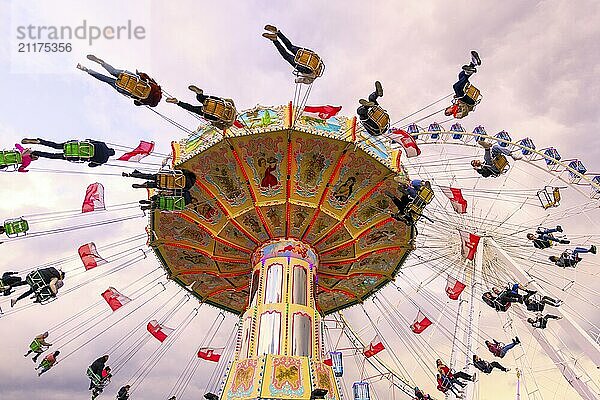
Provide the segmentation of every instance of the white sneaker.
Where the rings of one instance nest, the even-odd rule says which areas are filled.
[[[512,152],[510,155],[513,160],[519,160],[523,159],[523,155],[520,150],[519,150]]]
[[[295,79],[295,83],[307,84],[311,84],[313,81],[311,78],[305,77],[300,76]]]

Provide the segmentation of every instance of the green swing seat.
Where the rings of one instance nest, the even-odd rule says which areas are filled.
[[[93,144],[87,141],[72,141],[64,144],[63,150],[65,158],[70,161],[77,162],[83,162],[87,161],[94,156],[94,148]]]
[[[22,218],[18,218],[16,219],[6,220],[3,225],[5,230],[6,235],[10,238],[15,237],[21,236],[25,236],[29,228],[28,222]]]
[[[0,166],[16,166],[22,164],[22,155],[19,151],[13,150],[0,150]]]
[[[165,211],[180,211],[185,209],[185,200],[183,196],[160,196],[158,199],[158,209]]]

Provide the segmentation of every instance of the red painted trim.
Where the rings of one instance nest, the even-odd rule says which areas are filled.
[[[197,178],[196,183],[209,197],[215,199],[217,205],[225,215],[231,223],[243,233],[251,240],[257,244],[261,243],[251,235],[239,224],[233,219],[229,213],[226,208],[220,201],[217,196],[213,193]]]
[[[306,236],[310,231],[320,212],[321,205],[322,205],[328,193],[330,185],[337,176],[341,167],[342,163],[345,158],[346,154],[346,147],[342,152],[341,156],[339,158],[335,168],[329,179],[329,180],[322,194],[318,205],[312,218],[310,223],[302,236],[302,240],[305,240]]]
[[[204,274],[225,278],[237,277],[245,275],[248,275],[249,272],[247,271],[235,273],[223,273],[211,271],[199,270],[186,270],[180,272],[173,276],[193,275],[196,274]]]
[[[226,245],[230,247],[248,254],[252,254],[252,250],[233,243],[214,234],[214,232],[207,227],[206,227],[201,223],[194,219],[180,212],[174,212],[179,216],[187,221],[196,225],[211,236],[212,239],[216,241]]]
[[[208,294],[207,294],[205,298],[209,298],[224,292],[232,291],[237,292],[239,292],[247,288],[250,285],[246,285],[238,288],[232,288],[220,289],[215,291]]]
[[[289,101],[288,106],[288,128],[291,128],[293,119],[293,105],[292,101]]]
[[[378,273],[366,272],[358,272],[347,275],[339,275],[324,273],[320,273],[321,276],[326,277],[331,277],[342,280],[347,280],[352,278],[356,276],[365,276],[381,278],[382,277],[387,277],[386,275]]]
[[[351,259],[332,262],[323,262],[320,264],[324,266],[329,265],[342,265],[349,264],[354,262],[359,261],[373,254],[379,254],[394,251],[398,251],[404,249],[408,249],[408,247],[398,246],[391,246],[389,247],[383,248],[371,251],[361,255],[361,256]]]
[[[289,200],[290,198],[292,181],[291,177],[292,167],[292,145],[291,136],[289,132],[288,135],[287,161],[287,170],[286,181],[287,179],[286,188],[286,235],[285,233],[286,238],[289,238],[291,226],[290,228],[290,211],[291,205]]]
[[[357,299],[359,298],[356,294],[340,289],[329,289],[323,286],[319,286],[319,288],[326,292],[330,293],[333,292],[342,293],[348,296],[349,297]]]
[[[247,264],[249,260],[236,259],[218,256],[216,256],[202,249],[188,245],[183,244],[179,243],[173,243],[167,242],[163,244],[170,247],[174,247],[191,250],[202,254],[216,261],[223,261],[227,262],[243,264]]]
[[[383,185],[384,181],[383,180],[379,182],[364,195],[349,209],[342,219],[333,229],[320,239],[315,242],[312,246],[317,246],[321,242],[327,239],[336,232],[342,227],[349,216],[355,211],[359,204],[363,202],[373,194],[377,189]]]
[[[354,116],[352,122],[352,142],[356,142],[356,129],[357,121],[356,116]]]
[[[324,251],[319,254],[323,255],[340,250],[352,246],[357,242],[358,238],[354,239],[353,239],[350,241],[345,242],[337,246],[325,251]]]
[[[238,165],[241,170],[247,185],[250,194],[252,198],[254,207],[257,214],[263,225],[263,226],[269,237],[269,239],[273,239],[273,235],[271,231],[262,214],[262,212],[257,204],[257,199],[252,186],[250,183],[249,178],[242,164],[242,162],[239,156],[231,143],[228,142],[230,146],[230,149],[235,158]]]

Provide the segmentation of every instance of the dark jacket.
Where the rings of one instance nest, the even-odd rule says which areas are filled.
[[[104,369],[105,365],[106,362],[104,357],[101,357],[97,359],[90,365],[90,368],[95,375],[101,376],[102,370]]]
[[[107,162],[111,156],[114,150],[110,148],[103,142],[92,140],[90,140],[94,147],[94,156],[90,158],[88,166],[92,167],[96,167]]]

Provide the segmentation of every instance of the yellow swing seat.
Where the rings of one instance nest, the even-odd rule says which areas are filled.
[[[427,204],[428,204],[432,201],[434,197],[434,193],[430,186],[422,184],[417,193],[417,196],[413,200],[407,207],[407,212],[413,221],[417,221],[420,217]]]
[[[165,190],[181,190],[185,187],[186,179],[182,172],[178,170],[170,170],[166,171],[159,171],[157,175],[157,179],[156,181],[158,189]]]
[[[203,113],[218,119],[218,121],[211,121],[211,123],[220,129],[225,129],[231,126],[235,121],[237,114],[233,101],[221,99],[207,98],[203,103]]]
[[[390,124],[390,120],[389,115],[386,110],[384,110],[381,106],[377,105],[376,106],[370,107],[367,112],[367,115],[370,121],[372,121],[377,127],[379,131],[379,135],[385,133],[389,128]]]
[[[299,49],[295,56],[294,61],[297,66],[301,66],[309,69],[313,72],[310,75],[311,78],[316,78],[322,76],[324,69],[324,64],[319,56],[314,52],[308,49]],[[296,70],[296,75],[305,75],[300,73]]]
[[[115,83],[117,87],[125,91],[132,96],[139,99],[143,100],[148,98],[150,94],[151,90],[151,86],[146,82],[142,81],[138,76],[127,72],[123,72],[119,74],[119,75]]]
[[[509,166],[508,160],[507,160],[506,156],[502,154],[497,154],[492,161],[494,166],[500,173],[501,174],[505,173]]]

